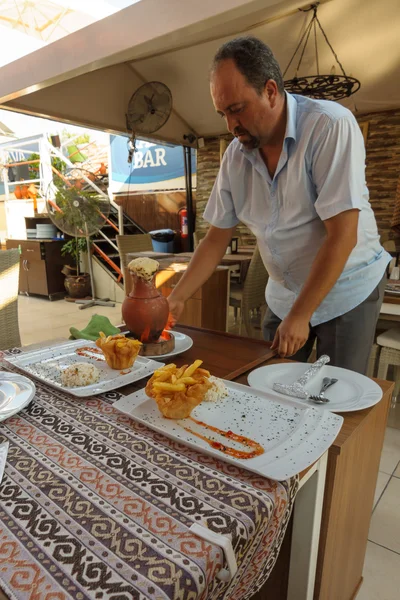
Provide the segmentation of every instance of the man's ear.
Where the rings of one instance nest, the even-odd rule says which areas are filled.
[[[279,94],[278,88],[276,83],[274,79],[270,79],[265,83],[264,90],[264,94],[265,96],[268,100],[272,108],[276,105],[277,98]]]

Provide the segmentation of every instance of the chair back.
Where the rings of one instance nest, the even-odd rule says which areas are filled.
[[[121,269],[123,273],[125,294],[129,293],[130,289],[130,284],[127,267],[129,260],[127,256],[128,253],[139,252],[152,251],[153,249],[151,238],[150,234],[137,234],[133,235],[117,235],[116,238],[120,256],[121,264]]]
[[[21,343],[18,318],[18,300],[19,278],[20,258],[19,251],[16,247],[15,249],[0,251],[0,350],[4,350],[15,347],[19,347]]]
[[[193,240],[194,248],[198,248],[197,247],[202,240],[206,235],[207,232],[196,232],[196,230],[193,234]]]
[[[391,240],[384,241],[382,245],[385,250],[390,253],[396,253],[397,249],[396,248],[396,244],[394,240],[390,239]]]
[[[252,336],[251,313],[255,310],[259,311],[266,305],[265,296],[265,290],[269,276],[262,259],[257,245],[252,257],[246,277],[243,288],[241,310],[241,314],[248,336]]]

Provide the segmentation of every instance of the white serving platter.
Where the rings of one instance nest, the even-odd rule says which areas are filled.
[[[97,348],[94,342],[85,340],[73,340],[50,347],[38,349],[7,357],[8,361],[29,375],[53,387],[64,391],[78,397],[86,397],[99,394],[113,390],[151,375],[156,369],[160,368],[160,363],[146,357],[137,357],[133,367],[124,371],[114,370],[110,368],[100,355],[94,353],[90,356],[80,356],[75,352],[81,348]],[[79,387],[64,387],[61,382],[61,372],[69,366],[79,362],[87,362],[95,365],[101,372],[100,379],[95,384]]]
[[[187,431],[182,427],[187,426],[204,434],[204,429],[197,426],[189,418],[177,421],[164,418],[159,411],[155,401],[147,397],[144,389],[122,398],[113,404],[113,407],[155,430],[194,449],[204,452],[216,458],[257,473],[265,477],[280,481],[295,475],[311,465],[331,446],[341,428],[343,418],[288,398],[282,398],[241,385],[226,381],[229,396],[215,402],[203,402],[193,410],[192,417],[225,431],[229,430],[252,439],[263,446],[265,454],[249,459],[240,459],[229,456],[213,448],[205,441]],[[217,434],[209,433],[214,439],[232,447],[243,450],[242,446]]]
[[[0,371],[0,422],[4,421],[17,413],[26,407],[34,397],[36,390],[34,383],[24,376],[4,371]]]
[[[349,412],[361,410],[371,407],[381,400],[383,393],[381,388],[376,382],[365,376],[350,370],[328,365],[324,365],[320,370],[307,384],[304,388],[311,394],[318,394],[324,377],[337,378],[337,382],[325,391],[325,395],[331,402],[315,405],[318,410],[336,412]],[[301,377],[310,365],[303,363],[282,363],[257,368],[248,375],[248,383],[252,388],[276,394],[281,398],[286,397],[273,389],[273,385],[275,382],[289,384],[293,383]],[[307,400],[298,400],[308,405],[312,402]]]

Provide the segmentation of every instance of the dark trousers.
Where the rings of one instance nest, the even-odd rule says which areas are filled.
[[[311,328],[309,337],[306,344],[290,359],[307,363],[313,348],[315,340],[317,341],[317,358],[324,354],[330,356],[330,365],[346,368],[363,374],[367,372],[369,357],[374,339],[375,331],[382,303],[387,279],[386,274],[368,298],[357,307],[341,316]],[[281,320],[268,308],[263,324],[263,333],[265,341],[272,341]]]

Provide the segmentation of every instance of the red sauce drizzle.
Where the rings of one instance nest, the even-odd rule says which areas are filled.
[[[205,441],[213,448],[233,457],[240,459],[249,459],[260,455],[264,453],[264,449],[258,442],[246,437],[235,433],[230,430],[226,431],[217,428],[195,419],[193,417],[189,417],[192,421],[208,430],[219,434],[222,436],[237,442],[254,450],[248,451],[243,451],[227,446],[220,442],[214,441],[203,435],[194,431],[188,427],[182,427],[187,431]]]
[[[105,359],[103,353],[100,349],[91,347],[81,347],[77,349],[76,348],[75,352],[77,355],[85,357],[90,358],[97,361],[104,361]],[[93,354],[102,355],[97,358],[93,357]]]

